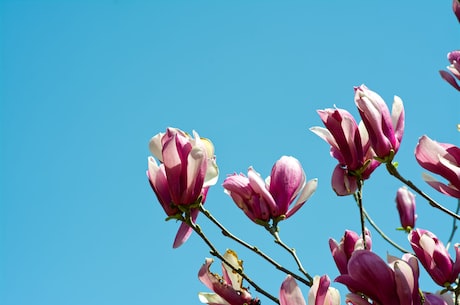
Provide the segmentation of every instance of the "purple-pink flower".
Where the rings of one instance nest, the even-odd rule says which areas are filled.
[[[326,275],[314,277],[313,282],[308,294],[308,305],[340,305],[340,295],[337,289],[330,287],[330,278]],[[288,275],[281,285],[279,297],[280,305],[307,305],[301,291],[292,275]]]
[[[242,276],[234,271],[231,267],[224,263],[222,263],[222,276],[211,272],[210,267],[213,261],[211,258],[207,258],[199,271],[198,276],[199,280],[210,289],[214,293],[209,293],[199,292],[199,299],[202,303],[214,305],[251,305],[260,304],[257,298],[253,299],[247,288],[242,287]],[[228,249],[224,255],[224,259],[232,266],[236,269],[242,269],[242,261],[238,259],[237,253]]]
[[[341,275],[334,280],[347,286],[351,293],[347,295],[346,304],[361,305],[377,304],[384,305],[388,304],[401,305],[407,305],[420,304],[420,298],[418,286],[418,279],[419,273],[417,259],[409,254],[400,259],[389,257],[389,265],[376,254],[370,251],[364,250],[355,250],[348,263],[348,273]]]
[[[200,138],[196,132],[193,133],[194,138],[181,130],[174,128],[168,128],[166,133],[159,133],[150,140],[149,147],[153,156],[148,158],[148,167],[147,174],[150,184],[166,214],[171,217],[181,215],[182,213],[178,206],[191,205],[195,203],[204,203],[209,186],[216,183],[218,176],[218,170],[215,162],[214,149],[212,144],[209,140]],[[191,234],[192,230],[188,225],[182,223],[179,229],[172,247],[176,248],[183,244]],[[190,214],[193,221],[195,220],[198,214],[198,209],[192,207]],[[160,162],[158,164],[155,158]]]
[[[460,91],[460,86],[457,81],[460,81],[460,50],[456,50],[448,53],[447,58],[450,63],[451,64],[446,67],[448,71],[440,70],[439,72],[442,78],[446,81],[453,87],[459,91]],[[457,2],[456,11],[457,17],[460,16],[460,5],[458,4],[458,0],[454,0],[454,6]]]
[[[340,295],[338,290],[330,286],[330,278],[326,275],[320,276],[314,276],[312,287],[311,285],[308,295],[308,305],[340,305]]]
[[[259,174],[250,166],[247,177],[242,174],[237,174],[229,175],[224,181],[223,186],[228,194],[229,194],[240,209],[253,221],[260,224],[265,223],[271,220],[275,222],[288,218],[298,211],[314,192],[317,186],[317,178],[306,182],[306,176],[299,161],[295,157],[283,156],[274,164],[270,176],[264,181]],[[292,205],[296,199],[296,203]]]
[[[339,243],[333,239],[329,239],[329,247],[335,263],[341,275],[342,274],[348,274],[348,263],[354,251],[359,250],[364,248],[363,238],[355,232],[350,230],[346,230],[344,234]],[[366,249],[371,251],[372,243],[370,233],[367,229],[366,231]]]
[[[365,126],[368,132],[370,141],[373,149],[377,157],[383,162],[391,161],[394,155],[399,149],[404,131],[404,109],[402,101],[399,97],[395,96],[392,108],[391,115],[384,100],[375,92],[368,89],[364,84],[355,88],[355,103]]]
[[[306,305],[306,303],[301,291],[296,282],[294,278],[290,275],[289,274],[283,282],[280,288],[279,297],[280,305]]]
[[[415,227],[415,221],[417,217],[415,213],[416,206],[415,199],[415,195],[411,192],[405,187],[400,187],[397,192],[396,197],[396,206],[399,214],[400,222],[402,227],[407,233]]]
[[[370,145],[369,137],[363,124],[358,124],[350,113],[344,109],[334,108],[330,108],[317,111],[322,121],[326,128],[320,127],[313,127],[309,129],[331,145],[331,155],[337,159],[338,163],[333,172],[331,183],[334,190],[339,196],[343,196],[352,194],[357,190],[359,178],[363,180],[368,179],[370,175],[380,163],[374,159],[375,155]]]
[[[460,148],[452,144],[436,142],[425,135],[420,138],[415,150],[415,156],[417,161],[423,168],[444,178],[449,182],[447,184],[439,181],[427,174],[423,175],[424,180],[431,186],[440,192],[456,198],[460,198]]]
[[[460,22],[460,0],[453,0],[452,7],[452,9],[458,21]]]
[[[460,271],[460,254],[459,243],[454,246],[456,257],[454,262],[443,244],[431,231],[421,229],[417,229],[410,232],[408,237],[413,250],[414,250],[415,254],[435,283],[441,286],[444,286],[453,283],[458,278]]]

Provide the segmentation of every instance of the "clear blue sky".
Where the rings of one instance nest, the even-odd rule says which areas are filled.
[[[221,184],[227,173],[245,172],[250,164],[265,177],[276,160],[283,155],[292,155],[300,160],[309,178],[319,178],[318,191],[297,214],[281,225],[281,237],[296,249],[305,267],[312,275],[327,273],[333,279],[337,274],[326,243],[329,237],[340,238],[346,228],[359,230],[358,212],[351,197],[337,198],[330,187],[330,177],[336,161],[330,157],[328,145],[307,129],[322,124],[315,110],[336,106],[357,114],[353,100],[353,87],[364,83],[391,104],[393,95],[401,96],[406,110],[406,130],[401,149],[396,157],[402,174],[411,179],[449,208],[455,209],[455,200],[435,193],[421,181],[422,169],[417,166],[413,153],[418,137],[425,134],[438,141],[459,144],[459,134],[456,130],[460,112],[459,94],[439,77],[438,71],[447,65],[446,53],[460,47],[460,26],[451,12],[451,1],[148,1],[57,1],[0,0],[0,305],[90,305],[199,304],[197,293],[208,289],[197,280],[198,269],[209,254],[201,240],[194,235],[182,248],[173,250],[171,246],[178,224],[164,221],[165,216],[149,186],[145,175],[150,137],[171,125],[190,132],[194,129],[214,142],[221,175],[216,186],[209,191],[206,206],[233,232],[270,253],[285,266],[296,269],[290,257],[275,246],[270,236],[248,220],[223,191]],[[393,229],[399,225],[394,200],[399,183],[379,168],[365,185],[364,204],[377,223],[401,245],[408,247],[404,234]],[[221,238],[203,216],[198,221],[220,249],[233,248],[239,253],[250,276],[276,296],[284,275],[265,264],[257,257]],[[432,230],[445,241],[450,233],[451,220],[418,198],[419,227]],[[374,233],[374,250],[380,255],[399,254]],[[435,290],[422,271],[422,289]]]

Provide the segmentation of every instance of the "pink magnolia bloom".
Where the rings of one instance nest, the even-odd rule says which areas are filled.
[[[340,295],[338,290],[334,288],[330,287],[330,278],[326,275],[320,276],[322,277],[316,276],[314,277],[313,284],[310,289],[308,295],[308,305],[340,305]]]
[[[459,244],[455,245],[456,258],[454,262],[443,244],[433,233],[426,230],[417,229],[410,232],[408,237],[413,250],[423,266],[427,271],[435,283],[441,286],[455,282],[460,273],[460,253]]]
[[[447,54],[447,58],[450,63],[450,65],[446,67],[448,71],[442,70],[439,71],[440,74],[442,78],[446,81],[453,87],[459,91],[460,91],[460,86],[457,82],[458,79],[460,82],[460,50],[457,50],[450,52]],[[456,3],[456,11],[457,17],[460,16],[460,5],[458,4],[458,0],[454,0],[454,6]]]
[[[310,288],[308,295],[308,305],[340,305],[340,295],[337,289],[330,287],[330,278],[326,275],[314,277],[313,284]],[[307,305],[301,291],[293,277],[288,275],[281,285],[279,297],[280,305]]]
[[[418,266],[416,258],[412,256],[405,256],[403,259],[389,258],[389,265],[373,252],[365,250],[356,250],[352,255],[348,264],[348,274],[342,274],[334,280],[347,286],[351,293],[347,295],[346,304],[361,305],[377,304],[382,305],[390,304],[407,305],[420,304],[420,297],[418,287]]]
[[[354,231],[346,230],[343,236],[338,244],[333,238],[329,239],[329,247],[335,263],[341,275],[342,274],[348,274],[348,263],[354,251],[364,249],[363,239]],[[366,230],[366,249],[371,251],[372,244],[370,232]]]
[[[247,288],[242,287],[242,276],[235,272],[226,264],[222,262],[222,276],[211,272],[210,267],[213,261],[211,258],[207,258],[205,262],[199,270],[198,277],[201,282],[215,293],[209,293],[199,292],[199,299],[202,303],[214,305],[254,305],[259,304],[259,299],[253,299],[247,289]],[[238,259],[237,254],[231,250],[227,250],[223,257],[235,268],[242,269],[242,261]]]
[[[306,305],[306,303],[301,291],[296,282],[294,278],[290,275],[288,275],[281,285],[279,296],[280,305]]]
[[[150,184],[166,214],[171,217],[182,214],[178,207],[180,205],[189,205],[195,203],[200,199],[203,204],[209,187],[217,182],[218,170],[215,162],[214,149],[212,144],[209,140],[200,138],[196,132],[193,133],[194,139],[180,129],[172,128],[168,128],[166,133],[159,133],[150,140],[149,147],[153,156],[148,158],[148,167],[147,174]],[[191,234],[192,229],[182,222],[172,247],[176,248],[183,244]],[[198,214],[198,209],[191,209],[191,217],[194,222]],[[158,164],[155,158],[160,162]]]
[[[293,157],[283,156],[274,164],[270,176],[264,181],[259,174],[250,166],[247,177],[242,174],[234,174],[227,177],[223,184],[227,194],[229,194],[240,209],[253,221],[257,223],[262,222],[267,222],[271,219],[276,222],[288,218],[298,211],[314,192],[317,186],[317,179],[312,179],[306,183],[306,176],[299,161]],[[297,196],[297,200],[294,205],[290,207],[294,201]]]
[[[415,195],[411,192],[405,187],[400,187],[397,192],[396,197],[396,205],[399,215],[401,225],[404,230],[408,232],[415,227],[415,221],[417,217],[415,213],[416,204],[415,201]]]
[[[460,0],[453,0],[452,7],[454,13],[458,21],[460,22]]]
[[[385,162],[395,154],[399,149],[404,130],[404,109],[402,101],[399,97],[395,96],[394,99],[391,115],[387,106],[383,99],[377,93],[370,90],[364,85],[355,88],[355,103],[358,109],[364,124],[368,132],[372,147],[377,157]]]
[[[326,128],[320,127],[313,127],[309,129],[331,145],[331,155],[338,160],[338,164],[334,170],[331,181],[333,189],[339,196],[343,196],[353,194],[357,189],[357,179],[368,179],[370,175],[380,163],[374,160],[375,154],[372,150],[367,132],[362,123],[358,125],[352,115],[347,111],[343,109],[328,109],[317,111]]]
[[[426,182],[438,191],[456,198],[460,198],[460,148],[452,144],[436,142],[425,135],[420,138],[415,150],[415,157],[419,164],[425,169],[433,173],[440,175],[448,181],[448,185],[439,181],[425,173],[423,177]]]

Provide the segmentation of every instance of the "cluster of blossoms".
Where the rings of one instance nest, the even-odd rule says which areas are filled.
[[[312,126],[311,130],[331,145],[331,155],[339,161],[332,175],[332,186],[335,192],[341,196],[353,194],[358,188],[358,182],[369,178],[374,170],[383,162],[391,162],[400,145],[404,129],[404,109],[400,97],[395,97],[391,115],[383,99],[376,93],[362,85],[355,88],[355,102],[363,120],[359,124],[346,109],[327,109],[317,111],[326,128]]]
[[[317,179],[308,180],[299,160],[291,156],[283,156],[275,162],[268,177],[264,179],[253,167],[249,167],[247,175],[234,173],[227,176],[222,184],[225,192],[252,222],[264,227],[275,237],[275,241],[292,254],[301,272],[297,274],[281,266],[259,250],[229,233],[204,207],[208,189],[217,183],[219,173],[212,143],[209,139],[201,138],[195,130],[191,135],[177,128],[167,128],[166,132],[155,135],[150,141],[149,146],[152,156],[148,158],[148,180],[168,219],[180,220],[181,224],[173,244],[174,249],[181,246],[195,230],[211,249],[211,253],[222,261],[222,275],[211,272],[212,258],[207,258],[198,273],[198,279],[213,292],[199,293],[199,300],[203,303],[214,305],[254,305],[262,303],[259,298],[253,296],[243,284],[244,280],[274,302],[283,305],[339,305],[341,300],[338,290],[332,287],[330,278],[327,274],[312,277],[304,271],[294,251],[280,240],[278,233],[278,223],[294,215],[311,198],[317,187]],[[454,257],[432,231],[416,227],[416,192],[437,208],[444,209],[399,174],[393,161],[400,147],[403,136],[405,112],[402,100],[395,95],[391,110],[379,94],[362,85],[354,88],[354,101],[360,116],[359,123],[346,109],[332,108],[317,111],[325,127],[311,127],[311,131],[326,141],[330,146],[330,155],[339,162],[333,171],[331,181],[332,188],[338,196],[354,195],[361,210],[363,182],[371,177],[376,168],[384,164],[390,173],[407,185],[397,190],[395,200],[402,230],[406,233],[412,250],[399,257],[388,255],[386,261],[372,251],[372,240],[370,231],[364,227],[365,218],[361,212],[362,234],[347,230],[339,242],[331,238],[329,242],[329,248],[339,274],[334,281],[347,287],[349,292],[345,297],[345,303],[355,305],[460,305],[460,244],[454,244]],[[460,148],[452,144],[438,142],[423,134],[419,139],[414,151],[415,158],[421,167],[442,179],[424,173],[423,178],[432,188],[443,194],[460,200]],[[242,262],[234,251],[228,250],[222,255],[206,237],[196,222],[200,212],[212,220],[226,236],[250,249],[287,274],[276,297],[263,290],[244,273]],[[451,51],[448,56],[450,62],[449,71],[441,71],[441,76],[460,92],[460,87],[455,79],[460,80],[460,51]],[[424,292],[419,284],[420,264],[441,290],[436,293]],[[460,23],[460,0],[453,0],[453,10]],[[298,285],[299,281],[307,285],[309,290],[306,300]],[[460,215],[450,212],[453,219],[460,219]]]

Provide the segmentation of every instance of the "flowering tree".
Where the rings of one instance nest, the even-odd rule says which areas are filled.
[[[254,305],[262,302],[249,291],[249,286],[275,303],[283,305],[306,304],[325,305],[340,304],[342,298],[346,304],[414,305],[423,304],[460,304],[460,244],[453,243],[453,256],[449,252],[456,229],[455,224],[446,245],[429,229],[416,227],[416,194],[435,208],[452,217],[454,224],[460,217],[457,211],[446,208],[401,174],[395,160],[403,138],[405,113],[402,99],[396,96],[390,110],[380,95],[363,85],[355,88],[354,100],[360,116],[359,122],[346,109],[332,108],[317,111],[324,127],[316,126],[309,129],[329,144],[331,156],[338,162],[331,176],[331,187],[338,196],[353,196],[359,211],[360,233],[345,229],[341,240],[329,239],[330,252],[340,275],[333,281],[346,287],[350,293],[341,298],[337,289],[331,286],[331,280],[327,274],[313,276],[305,270],[294,249],[283,242],[279,235],[279,223],[291,217],[308,201],[317,188],[317,179],[308,180],[299,160],[291,156],[283,156],[275,162],[268,177],[264,179],[253,167],[249,167],[247,174],[229,174],[223,182],[224,191],[253,223],[262,227],[273,236],[275,242],[290,254],[298,267],[297,271],[285,268],[269,255],[232,233],[204,207],[208,189],[216,184],[219,174],[212,142],[194,131],[191,135],[177,128],[169,128],[163,133],[159,133],[150,140],[149,146],[152,156],[148,158],[148,180],[167,217],[182,222],[172,246],[176,248],[184,244],[192,233],[197,234],[209,248],[212,255],[221,262],[221,274],[212,272],[213,258],[206,258],[198,273],[198,278],[210,291],[198,293],[201,303],[217,305]],[[395,199],[402,231],[406,233],[411,250],[407,250],[395,243],[374,224],[365,210],[363,188],[365,180],[372,179],[374,170],[383,165],[390,176],[402,182],[405,186],[395,190]],[[415,158],[422,168],[441,177],[441,181],[427,173],[422,177],[435,191],[460,200],[460,148],[453,144],[436,142],[422,134],[415,149]],[[250,250],[277,269],[287,274],[277,293],[268,292],[244,272],[242,261],[234,250],[220,251],[200,227],[198,218],[200,214],[210,220],[225,237]],[[448,71],[440,71],[441,76],[454,88],[460,91],[460,50],[448,53]],[[372,251],[372,229],[404,254],[400,257],[388,255],[384,259]],[[420,267],[425,270],[440,290],[428,292],[419,283]],[[452,6],[454,14],[460,23],[460,1],[454,0]],[[303,296],[298,284],[309,287],[308,295]]]

